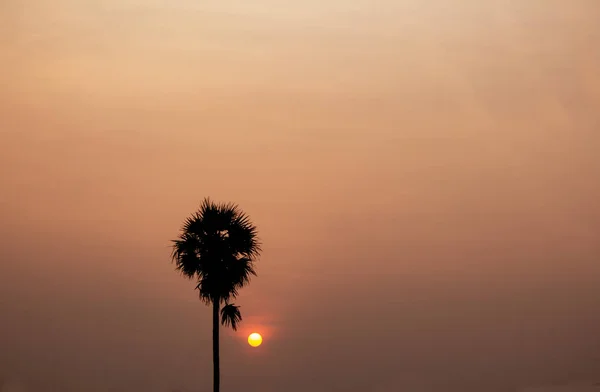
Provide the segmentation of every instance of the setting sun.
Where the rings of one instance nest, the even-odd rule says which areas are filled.
[[[253,333],[249,335],[248,340],[249,345],[253,347],[257,347],[261,345],[263,340],[261,335],[257,333]]]

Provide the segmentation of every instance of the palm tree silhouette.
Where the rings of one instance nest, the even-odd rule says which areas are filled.
[[[239,307],[229,302],[237,297],[239,289],[248,284],[252,275],[256,276],[254,265],[261,251],[256,228],[245,213],[237,205],[230,203],[217,204],[206,198],[202,202],[198,211],[185,220],[178,239],[174,240],[172,258],[177,268],[185,277],[196,280],[200,299],[207,305],[212,305],[213,313],[213,391],[220,392],[219,343],[219,319],[224,326],[231,326],[234,331],[242,319]]]

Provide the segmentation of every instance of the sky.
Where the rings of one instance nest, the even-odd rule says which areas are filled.
[[[596,0],[383,0],[227,1],[180,0],[0,0],[0,392],[200,392],[212,390],[211,313],[197,298],[193,283],[179,276],[170,260],[170,242],[204,197],[236,202],[257,224],[264,249],[256,277],[237,300],[245,320],[238,332],[222,332],[222,390],[256,392],[593,392],[600,386],[600,306],[600,133],[600,6]],[[263,346],[251,350],[245,339],[254,330],[264,335]]]

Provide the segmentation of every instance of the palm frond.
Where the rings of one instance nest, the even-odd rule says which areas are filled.
[[[227,303],[221,310],[221,321],[222,325],[227,326],[231,326],[232,330],[236,331],[239,324],[242,320],[241,311],[240,313],[239,306],[232,305]]]
[[[200,280],[195,288],[199,291],[199,298],[207,304],[210,304],[217,301],[228,301],[233,298],[237,298],[239,287],[233,284],[230,280],[213,278],[211,274]]]
[[[256,271],[254,267],[254,262],[251,258],[244,256],[239,257],[232,257],[227,263],[227,274],[228,278],[235,286],[239,288],[243,287],[250,282],[251,277],[257,275]]]
[[[229,242],[232,249],[239,253],[251,258],[255,258],[258,257],[261,251],[261,247],[258,238],[257,228],[252,224],[249,217],[241,211],[240,213],[235,216],[229,228]]]
[[[180,237],[180,239],[173,241],[172,261],[176,264],[176,269],[180,271],[185,277],[192,278],[199,271],[200,261],[197,252],[198,247],[201,245],[197,239],[190,235],[185,234]]]

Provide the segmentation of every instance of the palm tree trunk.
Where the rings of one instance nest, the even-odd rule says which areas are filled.
[[[214,300],[213,303],[213,392],[219,392],[220,388],[220,376],[219,343],[219,316],[220,300]]]

